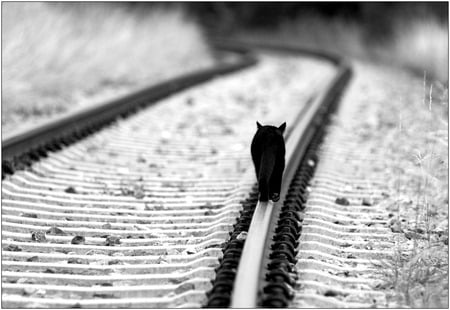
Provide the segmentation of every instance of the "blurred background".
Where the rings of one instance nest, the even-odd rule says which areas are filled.
[[[365,61],[380,62],[402,67],[428,79],[434,79],[447,88],[448,80],[448,2],[405,2],[387,3],[353,2],[192,2],[117,3],[99,2],[2,2],[2,128],[4,133],[12,131],[25,124],[32,123],[105,98],[184,73],[211,66],[218,61],[208,45],[207,36],[224,36],[250,40],[266,40],[324,50]]]
[[[216,3],[186,4],[186,8],[196,16],[206,28],[215,33],[239,36],[248,39],[253,38],[280,41],[285,43],[315,48],[366,60],[379,60],[405,66],[422,74],[425,69],[436,78],[444,82],[448,82],[448,2],[393,2],[389,3],[369,2],[266,2],[259,3],[231,2],[214,2]]]

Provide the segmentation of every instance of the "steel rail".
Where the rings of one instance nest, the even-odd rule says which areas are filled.
[[[252,220],[238,270],[232,297],[232,307],[245,308],[258,306],[258,298],[263,282],[263,271],[268,258],[269,248],[275,225],[279,216],[281,205],[286,196],[290,182],[294,176],[300,161],[317,129],[323,125],[322,121],[341,90],[351,75],[350,67],[338,57],[324,53],[291,47],[253,43],[249,44],[243,42],[227,40],[214,40],[213,44],[216,48],[236,52],[242,55],[238,62],[230,64],[221,64],[217,67],[190,74],[161,83],[154,86],[145,88],[123,97],[89,109],[85,109],[59,118],[53,121],[26,131],[6,137],[2,142],[3,162],[13,161],[24,154],[33,150],[45,148],[48,144],[64,142],[67,136],[75,136],[75,139],[100,127],[112,121],[121,115],[126,115],[139,108],[171,94],[210,79],[216,76],[240,70],[256,63],[256,59],[249,51],[260,48],[305,55],[326,60],[336,65],[337,73],[333,80],[326,86],[326,90],[311,101],[299,115],[296,121],[297,125],[288,128],[286,135],[286,153],[287,161],[279,203],[258,203]]]
[[[324,125],[323,120],[337,97],[348,81],[351,75],[351,68],[346,62],[335,56],[322,53],[316,53],[309,50],[291,47],[287,48],[271,44],[246,44],[242,42],[222,40],[219,44],[240,46],[244,45],[252,47],[304,54],[325,59],[336,65],[337,73],[325,88],[325,91],[318,95],[299,115],[297,121],[286,134],[286,166],[283,178],[279,202],[258,202],[252,219],[239,264],[231,298],[231,308],[253,308],[258,307],[264,275],[263,271],[268,260],[270,244],[283,202],[286,196],[291,181],[295,175],[298,166],[309,144],[317,130]]]
[[[226,49],[232,50],[238,52],[242,52],[246,50],[253,50],[259,49],[275,51],[283,53],[288,53],[296,55],[305,55],[309,57],[316,58],[329,62],[333,64],[338,67],[348,67],[348,65],[344,59],[338,55],[333,53],[324,51],[287,44],[282,44],[274,42],[268,42],[253,40],[255,41],[246,41],[235,39],[218,38],[212,40],[213,45],[217,48]]]
[[[8,168],[8,163],[13,163],[15,159],[28,153],[37,151],[41,154],[49,145],[61,143],[67,144],[80,138],[96,130],[120,116],[125,116],[135,111],[139,108],[153,103],[162,98],[179,91],[206,81],[218,76],[244,69],[257,63],[256,57],[248,50],[237,47],[216,46],[216,50],[236,53],[240,56],[237,61],[230,63],[221,63],[214,67],[183,75],[179,77],[170,79],[148,87],[141,88],[119,98],[90,107],[56,117],[51,120],[29,128],[2,137],[2,176]]]

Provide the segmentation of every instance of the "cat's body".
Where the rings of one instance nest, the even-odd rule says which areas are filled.
[[[270,126],[263,126],[257,122],[257,127],[258,129],[253,139],[251,146],[251,153],[253,162],[255,166],[256,175],[258,180],[259,192],[259,200],[263,202],[268,201],[269,197],[273,201],[278,201],[279,199],[282,177],[285,165],[285,141],[284,143],[283,133],[286,127],[286,123],[283,123],[280,127]]]

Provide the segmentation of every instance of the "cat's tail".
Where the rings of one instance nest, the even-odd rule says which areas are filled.
[[[260,195],[259,199],[261,202],[265,202],[269,200],[269,182],[273,171],[276,158],[274,152],[269,151],[265,151],[262,155],[258,179],[259,191]]]

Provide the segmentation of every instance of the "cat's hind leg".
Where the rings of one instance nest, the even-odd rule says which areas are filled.
[[[271,200],[274,202],[278,201],[280,198],[280,192],[281,188],[282,178],[284,167],[284,162],[277,162],[277,163],[274,168],[274,170],[271,176],[269,185],[270,191],[269,195]]]
[[[259,189],[259,201],[263,202],[267,202],[269,199],[269,185],[267,180],[262,179],[258,181]]]

